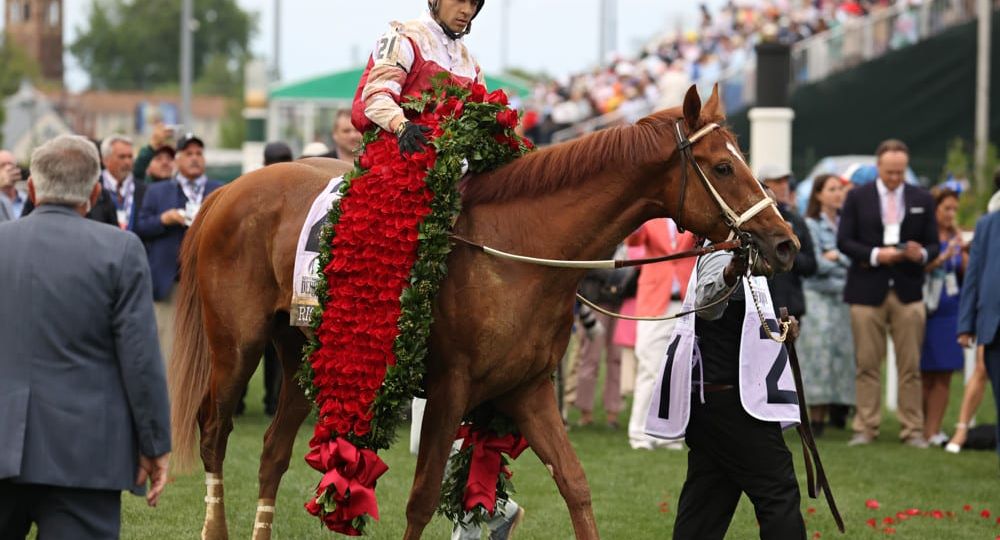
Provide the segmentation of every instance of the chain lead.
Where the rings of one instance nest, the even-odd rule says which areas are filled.
[[[780,334],[773,333],[766,323],[764,314],[759,301],[757,293],[754,288],[752,280],[750,280],[752,269],[756,262],[757,253],[756,249],[750,249],[750,261],[748,265],[746,279],[759,319],[762,328],[768,337],[775,342],[782,344],[786,341],[790,326],[790,322],[786,322],[782,321],[778,323],[780,327]]]

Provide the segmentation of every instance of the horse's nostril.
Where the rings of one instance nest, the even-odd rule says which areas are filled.
[[[795,248],[794,243],[790,240],[785,240],[777,244],[776,249],[776,254],[779,260],[783,263],[788,263],[795,257]]]

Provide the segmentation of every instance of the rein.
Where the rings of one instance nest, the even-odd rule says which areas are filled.
[[[687,138],[683,131],[680,119],[673,124],[681,163],[682,177],[679,196],[677,224],[678,230],[683,232],[680,222],[683,216],[689,165],[695,170],[697,176],[720,210],[723,219],[731,232],[725,242],[660,257],[631,260],[616,259],[575,261],[538,258],[510,253],[482,245],[452,233],[451,238],[495,257],[531,264],[559,268],[582,269],[611,269],[636,266],[705,255],[723,250],[746,249],[749,257],[755,261],[758,255],[749,234],[739,228],[769,206],[776,208],[775,202],[769,197],[765,196],[741,214],[737,214],[726,202],[715,188],[694,156],[692,148],[695,143],[721,126],[716,123],[709,123]],[[736,289],[735,284],[725,295],[705,306],[689,311],[661,317],[648,317],[628,316],[606,310],[577,293],[576,298],[591,308],[605,315],[620,319],[642,321],[658,321],[674,319],[718,305],[729,300]],[[768,337],[779,343],[785,343],[790,325],[785,322],[780,322],[781,332],[775,335],[763,322],[765,318],[755,290],[748,281],[757,312]]]
[[[809,417],[799,359],[793,341],[789,341],[786,345],[789,357],[789,361],[799,402],[800,421],[796,427],[802,444],[804,462],[807,478],[807,490],[809,497],[814,499],[818,498],[818,492],[822,491],[838,529],[842,533],[846,532],[844,522],[834,499],[827,476],[821,461],[819,451],[816,444]],[[780,314],[781,324],[790,324],[787,309],[781,307]]]
[[[573,269],[612,269],[639,266],[685,258],[701,256],[719,251],[739,249],[743,246],[741,240],[735,239],[694,249],[658,257],[629,260],[625,259],[585,260],[574,261],[568,260],[537,258],[510,253],[468,240],[458,235],[452,234],[450,238],[495,257],[542,266]]]

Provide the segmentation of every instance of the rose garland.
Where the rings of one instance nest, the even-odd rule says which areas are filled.
[[[517,432],[516,427],[510,419],[480,407],[468,416],[460,427],[458,437],[464,440],[459,450],[450,456],[442,488],[438,513],[463,527],[483,525],[492,517],[497,507],[504,507],[515,490],[510,478],[509,461],[501,452],[515,458],[528,447],[527,442]]]
[[[488,94],[479,83],[467,89],[448,83],[444,77],[437,79],[432,90],[403,104],[412,113],[411,121],[431,128],[430,145],[424,151],[402,157],[394,135],[375,128],[364,135],[362,153],[353,171],[346,175],[340,201],[331,208],[323,234],[317,295],[324,310],[316,310],[312,323],[314,338],[307,346],[299,378],[308,398],[317,404],[318,417],[306,462],[325,475],[305,508],[332,529],[347,535],[360,535],[371,518],[379,519],[374,489],[377,478],[388,469],[375,452],[389,447],[403,418],[402,411],[421,386],[431,322],[431,305],[446,270],[446,260],[451,248],[449,229],[462,208],[457,186],[465,159],[472,174],[491,170],[531,150],[531,144],[514,133],[519,114],[508,108],[506,95],[500,90]]]

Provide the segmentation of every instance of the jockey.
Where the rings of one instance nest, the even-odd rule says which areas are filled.
[[[470,32],[472,21],[483,7],[485,0],[428,0],[428,12],[420,18],[402,23],[392,22],[389,31],[378,40],[361,80],[353,103],[352,122],[359,131],[364,132],[376,125],[397,135],[401,152],[417,152],[427,141],[425,134],[429,128],[409,123],[400,104],[406,97],[417,96],[431,88],[435,76],[443,72],[449,73],[452,82],[464,86],[483,82],[482,71],[461,38]]]

